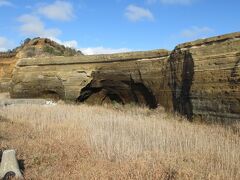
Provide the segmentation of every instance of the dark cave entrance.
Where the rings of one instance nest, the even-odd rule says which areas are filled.
[[[143,105],[147,106],[152,109],[157,107],[157,102],[155,97],[151,91],[142,83],[136,83],[131,80],[129,81],[121,81],[107,80],[103,80],[100,82],[92,81],[85,87],[81,90],[80,95],[77,99],[77,102],[85,102],[91,104],[99,104],[116,102],[123,105],[131,103],[134,103],[138,105]]]

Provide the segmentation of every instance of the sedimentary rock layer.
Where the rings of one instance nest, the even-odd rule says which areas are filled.
[[[226,35],[182,44],[178,46],[171,52],[164,50],[141,52],[124,53],[109,55],[66,57],[36,58],[21,59],[15,68],[12,81],[11,96],[19,98],[51,97],[90,103],[98,103],[100,104],[115,101],[122,104],[131,103],[135,103],[148,105],[151,109],[161,105],[171,111],[173,110],[185,115],[190,119],[194,119],[199,118],[207,120],[240,120],[240,74],[239,66],[240,60],[240,32]]]
[[[9,87],[12,76],[12,73],[14,68],[16,64],[21,58],[46,57],[50,57],[59,55],[66,56],[82,56],[81,52],[70,48],[67,48],[55,42],[48,39],[42,38],[35,38],[33,39],[26,39],[22,45],[8,52],[0,52],[0,92],[5,92],[9,91]]]
[[[4,54],[0,55],[0,92],[5,92],[9,91],[10,83],[12,77],[12,73],[16,63],[16,59],[14,57],[8,56]]]
[[[234,33],[230,34],[192,42],[179,45],[175,49],[171,54],[169,61],[171,72],[171,79],[170,84],[173,94],[173,101],[174,109],[182,114],[186,114],[189,118],[194,117],[198,117],[202,119],[223,121],[240,120],[240,33]]]
[[[38,59],[40,58],[30,59],[23,59],[19,62],[14,74],[12,93],[12,97],[35,97],[58,96],[63,99],[71,100],[86,101],[90,103],[101,103],[112,100],[117,101],[124,104],[134,102],[148,105],[156,108],[158,102],[155,98],[161,98],[158,93],[159,91],[163,91],[162,86],[159,86],[159,77],[165,72],[164,68],[168,58],[169,52],[165,50],[157,50],[155,51],[124,53],[109,55],[70,57],[57,57]]]

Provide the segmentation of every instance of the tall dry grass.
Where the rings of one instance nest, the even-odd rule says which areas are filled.
[[[74,179],[169,179],[240,179],[240,125],[236,123],[233,131],[231,127],[225,127],[221,125],[209,125],[197,123],[191,123],[180,117],[168,114],[163,109],[159,109],[152,111],[146,108],[132,107],[130,106],[113,108],[109,106],[102,107],[98,106],[77,105],[59,105],[51,107],[25,105],[23,106],[14,106],[0,109],[0,115],[10,120],[5,122],[0,122],[0,132],[1,148],[16,148],[21,158],[25,159],[26,167],[25,174],[27,178],[50,179],[57,179],[61,178]]]

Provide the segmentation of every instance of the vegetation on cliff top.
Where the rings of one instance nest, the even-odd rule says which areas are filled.
[[[72,48],[66,47],[63,45],[58,44],[58,43],[46,38],[41,38],[37,37],[32,39],[28,38],[23,41],[20,46],[6,52],[0,52],[0,57],[5,57],[5,58],[17,56],[15,55],[19,54],[19,56],[24,58],[29,57],[37,57],[60,56],[68,56],[83,55],[81,51],[78,51]]]

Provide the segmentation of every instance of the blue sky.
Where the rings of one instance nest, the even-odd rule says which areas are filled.
[[[81,50],[86,54],[109,53],[136,50],[147,50],[163,48],[171,50],[178,44],[184,42],[216,35],[240,31],[240,0],[140,0],[40,0],[0,0],[0,51],[9,49],[19,45],[21,41],[28,37],[47,37],[65,45],[70,46]]]

